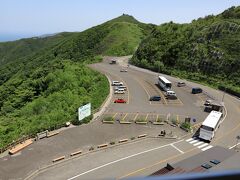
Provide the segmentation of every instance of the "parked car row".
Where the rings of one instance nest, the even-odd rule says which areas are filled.
[[[127,89],[127,87],[123,85],[123,82],[117,81],[112,81],[112,86],[114,86],[114,94],[125,94],[125,93]],[[114,103],[126,103],[127,101],[122,98],[117,98],[119,99],[114,100]]]

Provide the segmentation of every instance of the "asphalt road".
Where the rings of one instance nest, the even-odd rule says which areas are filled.
[[[227,111],[226,118],[219,129],[214,139],[210,144],[206,144],[198,140],[191,139],[191,135],[185,136],[179,139],[173,140],[164,140],[159,138],[153,139],[148,139],[91,153],[87,155],[81,156],[73,160],[67,161],[39,172],[31,179],[90,179],[123,178],[131,176],[144,176],[148,175],[164,166],[168,162],[176,162],[213,146],[220,145],[224,147],[230,147],[234,145],[236,141],[235,136],[240,134],[240,122],[239,118],[240,112],[240,100],[227,94],[224,96],[224,101]],[[92,65],[92,67],[105,74],[112,80],[118,80],[124,82],[128,89],[128,93],[122,96],[127,100],[127,104],[113,104],[115,98],[120,97],[115,95],[105,113],[120,114],[120,113],[171,114],[194,117],[200,122],[208,115],[203,110],[203,102],[208,98],[213,97],[218,100],[222,100],[223,92],[211,88],[186,81],[187,87],[178,88],[174,85],[179,79],[173,77],[165,76],[174,84],[173,88],[179,99],[174,101],[169,101],[165,99],[161,91],[155,86],[158,74],[147,70],[131,66],[128,69],[128,73],[120,72],[121,66],[126,67],[126,62],[127,58],[115,58],[119,61],[120,65],[110,65],[107,58],[104,62]],[[108,142],[112,139],[117,139],[135,136],[140,133],[146,132],[152,134],[159,132],[160,128],[149,126],[141,126],[133,125],[129,126],[113,125],[103,125],[98,120],[87,125],[69,129],[52,138],[38,141],[22,152],[14,157],[7,156],[0,159],[0,177],[4,179],[17,178],[24,178],[39,168],[50,163],[52,159],[58,156],[68,154],[74,150],[79,149],[87,149],[94,144]],[[207,95],[193,95],[189,92],[194,85],[203,88]],[[160,95],[163,99],[158,103],[150,103],[148,100],[150,95]],[[184,135],[179,129],[174,129],[179,136]]]

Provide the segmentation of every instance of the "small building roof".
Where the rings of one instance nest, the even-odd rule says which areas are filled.
[[[172,165],[168,164],[167,165],[167,166],[159,170],[152,174],[150,175],[152,176],[167,175],[171,175],[187,173],[192,173],[216,170],[217,169],[239,169],[240,167],[240,163],[239,165],[240,159],[240,154],[235,152],[234,150],[227,149],[223,147],[219,146],[216,146],[206,151],[204,151],[198,154],[183,160]],[[202,166],[202,165],[207,164],[211,166],[211,168],[207,169]],[[215,164],[211,162],[209,162],[213,160],[216,160],[220,162],[219,164]]]

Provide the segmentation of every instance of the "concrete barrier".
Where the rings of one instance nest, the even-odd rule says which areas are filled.
[[[153,125],[165,125],[165,123],[163,122],[152,122]]]
[[[56,132],[48,133],[47,138],[48,136],[48,138],[56,135],[60,133],[58,131]]]
[[[102,123],[109,124],[113,124],[115,122],[113,121],[102,121]]]
[[[141,134],[143,135],[139,135],[138,138],[142,138],[147,136],[147,134]]]
[[[56,158],[51,161],[54,162],[55,162],[65,159],[65,156],[61,156],[61,157]]]
[[[118,123],[123,124],[131,124],[133,122],[127,121],[121,121]]]
[[[70,156],[74,156],[82,153],[81,149],[80,151],[77,151],[70,154]]]
[[[144,125],[148,123],[149,122],[141,121],[135,121],[136,124],[144,124]]]
[[[17,145],[11,149],[9,150],[9,154],[13,155],[14,154],[15,154],[23,149],[33,143],[33,140],[31,139],[29,139]]]
[[[126,142],[129,140],[127,139],[122,139],[117,142],[121,143]]]
[[[109,145],[107,144],[100,144],[102,145],[98,145],[97,148],[101,148],[106,147]]]

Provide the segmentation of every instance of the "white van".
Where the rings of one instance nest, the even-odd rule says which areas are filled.
[[[173,91],[167,91],[166,93],[166,97],[169,98],[176,98],[177,97],[175,92]]]
[[[122,86],[124,84],[122,82],[116,81],[112,81],[112,86]]]
[[[114,85],[119,83],[119,81],[112,81],[112,86],[114,86]]]

